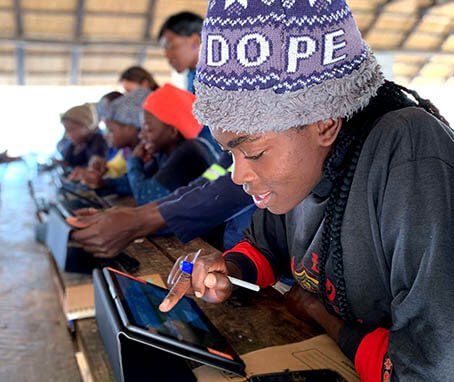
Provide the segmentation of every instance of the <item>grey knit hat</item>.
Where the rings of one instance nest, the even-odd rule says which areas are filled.
[[[123,96],[116,99],[109,104],[107,110],[105,117],[106,120],[113,120],[126,125],[130,125],[140,129],[142,124],[142,118],[143,110],[142,105],[144,101],[151,92],[150,90],[141,88],[139,88]]]
[[[384,77],[374,56],[362,38],[349,8],[344,0],[210,0],[202,32],[202,43],[195,84],[197,98],[193,110],[198,120],[211,128],[235,132],[257,133],[267,131],[281,132],[289,128],[335,117],[349,117],[368,104],[384,81]]]

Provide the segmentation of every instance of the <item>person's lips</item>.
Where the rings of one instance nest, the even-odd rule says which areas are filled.
[[[267,208],[268,205],[271,197],[272,192],[265,192],[267,193],[257,194],[252,194],[252,199],[253,197],[254,202],[258,208],[262,208],[263,209]]]

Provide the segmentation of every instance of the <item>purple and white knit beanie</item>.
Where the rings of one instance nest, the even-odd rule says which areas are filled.
[[[367,105],[384,81],[384,77],[374,56],[362,38],[348,6],[344,0],[210,0],[202,32],[202,43],[195,84],[197,99],[194,105],[194,113],[198,120],[211,128],[235,132],[258,133],[268,131],[280,132],[292,127],[337,117],[349,117],[358,110]]]

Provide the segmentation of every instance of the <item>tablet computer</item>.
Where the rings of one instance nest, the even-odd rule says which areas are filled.
[[[111,295],[116,305],[122,323],[126,329],[147,339],[150,345],[171,353],[240,375],[245,376],[245,364],[194,301],[187,297],[183,297],[171,311],[166,313],[160,311],[158,307],[167,294],[168,290],[122,273],[110,268],[104,268],[103,273]]]
[[[58,177],[54,177],[54,182],[59,191],[64,194],[68,193],[91,207],[99,209],[112,207],[110,203],[103,198],[97,194],[95,189],[91,189],[86,186],[81,185],[79,182],[67,181],[63,181]],[[90,197],[82,193],[88,191],[92,192]]]
[[[70,187],[66,183],[62,183],[61,187],[60,188],[61,192],[66,193],[68,193],[82,201],[90,206],[95,208],[100,209],[108,207],[111,207],[110,204],[101,197],[96,194],[96,192],[93,192],[93,197],[97,200],[93,200],[79,192],[79,191]]]

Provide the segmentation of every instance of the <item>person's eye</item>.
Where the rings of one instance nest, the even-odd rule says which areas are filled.
[[[263,150],[260,154],[252,156],[245,155],[245,157],[244,155],[245,159],[252,160],[258,160],[264,153],[264,152]]]

